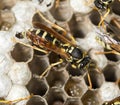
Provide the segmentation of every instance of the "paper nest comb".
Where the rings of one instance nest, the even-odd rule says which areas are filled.
[[[95,52],[104,51],[104,49],[94,38],[98,35],[95,31],[100,18],[97,10],[93,10],[94,3],[87,4],[87,0],[60,0],[59,5],[56,9],[54,0],[2,0],[0,6],[1,11],[0,12],[0,73],[0,95],[1,99],[9,100],[13,100],[28,96],[33,92],[34,96],[28,100],[24,100],[15,104],[18,105],[100,105],[104,102],[112,99],[120,95],[120,83],[115,81],[117,81],[120,79],[120,56],[113,54],[109,55],[100,54],[102,55],[96,55]],[[95,70],[90,70],[90,74],[92,82],[93,89],[89,90],[88,88],[89,84],[88,83],[87,76],[84,76],[70,67],[70,65],[66,63],[58,66],[60,67],[53,67],[49,73],[43,78],[41,79],[33,77],[33,73],[39,75],[53,62],[55,62],[59,59],[57,54],[52,52],[47,55],[37,52],[30,48],[18,43],[15,43],[12,38],[15,37],[16,32],[22,32],[32,28],[32,21],[37,21],[45,24],[49,26],[49,24],[46,24],[42,18],[36,14],[36,11],[41,11],[45,16],[49,20],[54,23],[56,23],[60,26],[64,28],[75,37],[78,45],[79,46],[86,51],[92,50],[89,53],[92,59],[96,60],[97,66],[103,71],[100,73]],[[120,3],[116,0],[113,6],[113,12],[107,16],[106,20],[110,21],[113,17],[119,18],[120,8]],[[15,39],[25,43],[30,44],[28,39]],[[0,103],[0,105],[4,105],[6,104]]]

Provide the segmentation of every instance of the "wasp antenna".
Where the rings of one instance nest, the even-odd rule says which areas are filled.
[[[23,45],[34,49],[38,51],[42,52],[46,54],[48,54],[48,52],[35,46],[32,46],[28,44],[26,44],[22,42],[17,40],[13,37],[12,36],[11,40],[16,43],[19,43]]]

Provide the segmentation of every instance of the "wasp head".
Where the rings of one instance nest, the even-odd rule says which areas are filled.
[[[26,32],[19,32],[18,34],[17,32],[15,36],[20,39],[22,39],[26,36]]]

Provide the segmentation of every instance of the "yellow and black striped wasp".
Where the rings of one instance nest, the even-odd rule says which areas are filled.
[[[60,55],[61,58],[59,62],[53,64],[54,66],[59,64],[63,62],[63,59],[70,63],[71,63],[72,67],[78,69],[83,69],[87,67],[91,61],[91,58],[87,55],[88,54],[84,52],[71,41],[69,40],[65,37],[56,32],[52,29],[49,28],[44,25],[37,22],[35,22],[33,23],[34,29],[31,29],[25,32],[16,34],[17,37],[23,35],[21,36],[25,36],[32,42],[34,46],[39,46],[34,48],[36,49],[40,49],[39,51],[43,52],[44,53],[54,52],[59,55]],[[40,76],[44,77],[42,76],[49,70],[45,70],[47,71],[45,72]]]
[[[109,8],[110,3],[111,3],[115,0],[95,0],[94,3],[96,7],[102,10],[105,10]]]
[[[101,20],[98,25],[99,27],[101,25],[107,16],[110,12],[110,8],[111,2],[112,4],[114,0],[94,0],[94,3],[97,9],[101,11],[106,11],[106,14],[105,12],[104,16],[101,17]]]
[[[77,46],[73,40],[69,40],[72,38],[65,37],[67,36],[64,34],[62,35],[57,32],[51,28],[48,27],[44,25],[39,23],[40,22],[33,22],[33,27],[35,28],[27,30],[26,32],[18,33],[15,35],[19,38],[23,38],[25,36],[30,40],[35,47],[33,47],[33,48],[42,52],[46,54],[46,53],[53,52],[60,56],[60,60],[57,62],[52,64],[41,74],[39,78],[42,78],[51,68],[52,67],[62,63],[64,61],[66,61],[71,64],[72,67],[76,69],[82,71],[80,70],[87,69],[90,65],[92,66],[94,65],[91,59],[87,53]],[[39,15],[46,21],[51,24],[49,20],[46,20],[40,12],[39,11]],[[55,26],[55,24],[54,25],[51,26]],[[20,43],[22,42],[17,42]],[[56,27],[58,28],[58,26]],[[27,46],[29,46],[28,44]],[[89,84],[91,85],[91,83]],[[89,86],[91,87],[93,86]]]
[[[120,96],[110,101],[107,101],[102,104],[103,105],[120,105]]]
[[[104,33],[99,30],[97,30],[98,36],[96,38],[97,42],[101,44],[105,49],[110,50],[107,52],[98,52],[95,54],[110,54],[111,53],[115,54],[120,55],[120,42],[118,41],[117,41],[111,37],[109,33]]]

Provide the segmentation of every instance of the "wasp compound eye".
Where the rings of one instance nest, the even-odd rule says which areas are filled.
[[[20,39],[23,39],[24,37],[24,33],[19,33],[21,32],[17,33],[16,34],[15,36]]]

